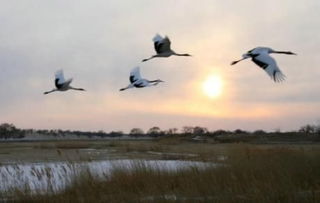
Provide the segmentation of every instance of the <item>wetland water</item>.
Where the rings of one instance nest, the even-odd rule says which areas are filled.
[[[58,192],[64,189],[83,173],[88,171],[95,178],[103,179],[112,173],[112,170],[121,169],[130,172],[134,167],[145,166],[157,170],[165,170],[172,171],[176,170],[187,169],[191,167],[204,168],[211,166],[215,166],[215,164],[202,162],[193,161],[171,160],[139,160],[124,159],[120,160],[87,161],[83,162],[50,162],[36,163],[14,164],[8,164],[0,166],[0,191],[3,192],[14,189],[35,191],[43,193],[52,192]]]

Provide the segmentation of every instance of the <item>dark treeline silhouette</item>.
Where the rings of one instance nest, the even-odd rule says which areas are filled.
[[[25,135],[25,130],[22,130],[17,128],[12,124],[4,123],[0,125],[0,137],[1,139],[16,138],[23,138]]]
[[[215,138],[223,137],[248,136],[274,136],[278,135],[289,136],[315,136],[320,137],[320,125],[306,125],[302,126],[299,130],[295,131],[286,132],[282,132],[278,129],[274,131],[269,132],[262,130],[258,130],[251,132],[239,129],[233,130],[234,131],[220,129],[213,131],[209,131],[207,128],[198,126],[185,126],[180,130],[176,128],[171,128],[164,130],[159,127],[155,126],[151,128],[145,132],[140,128],[133,128],[127,135],[121,131],[112,131],[108,133],[101,130],[96,132],[90,131],[76,131],[56,129],[52,130],[20,129],[14,126],[13,124],[4,123],[0,125],[0,139],[17,139],[26,137],[30,135],[39,135],[46,136],[63,137],[74,136],[92,138],[120,137],[124,136],[137,137],[158,137],[179,135],[180,136],[205,136]]]

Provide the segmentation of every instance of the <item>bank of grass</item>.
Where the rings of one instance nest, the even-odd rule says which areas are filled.
[[[263,148],[249,145],[237,145],[225,150],[225,156],[227,157],[219,167],[198,168],[194,167],[187,169],[175,171],[165,171],[137,162],[131,171],[121,168],[114,168],[112,173],[103,179],[97,180],[88,172],[83,173],[71,186],[61,193],[41,195],[32,195],[27,192],[15,192],[17,199],[25,201],[79,202],[172,202],[176,201],[187,202],[320,202],[320,153],[316,150],[302,148],[274,147]]]

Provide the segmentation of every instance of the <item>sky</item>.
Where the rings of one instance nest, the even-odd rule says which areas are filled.
[[[166,129],[175,127],[180,129],[184,126],[202,126],[212,130],[221,129],[270,130],[295,130],[306,124],[320,123],[320,69],[318,61],[320,54],[320,0],[271,0],[267,1],[245,0],[234,1],[230,0],[164,0],[160,1],[140,0],[57,0],[53,1],[49,0],[1,0],[0,15],[0,123],[12,123],[21,128],[87,130],[93,131],[102,130],[107,131],[120,130],[127,132],[136,127],[146,130],[154,126]],[[248,60],[242,62],[234,66],[230,66],[230,62],[239,58],[247,51],[258,46],[267,46],[276,50],[293,51],[299,55],[273,55],[282,71],[286,76],[286,81],[282,83],[274,83],[264,71]],[[141,64],[141,60],[155,54],[152,39],[156,33],[169,36],[172,49],[179,53],[190,53],[193,57],[183,57],[157,58]],[[119,89],[129,84],[129,73],[135,66],[141,66],[141,76],[148,79],[160,79],[166,82],[153,87],[138,89],[132,89],[120,92]],[[72,86],[86,88],[86,92],[73,91],[57,92],[47,95],[42,92],[54,89],[54,72],[63,68],[66,78],[73,78]],[[212,98],[202,88],[209,77],[217,77],[221,82],[219,90],[220,94]]]

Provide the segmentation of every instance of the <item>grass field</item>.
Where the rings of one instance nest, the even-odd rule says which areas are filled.
[[[194,142],[181,138],[164,138],[155,140],[143,141],[69,141],[0,143],[0,162],[2,166],[10,164],[57,162],[65,162],[71,166],[78,162],[89,162],[101,160],[113,160],[124,159],[135,160],[132,167],[129,171],[121,167],[113,167],[111,173],[107,173],[101,178],[97,178],[88,170],[84,169],[67,188],[60,192],[50,191],[44,193],[39,191],[21,190],[15,189],[1,193],[2,199],[28,201],[78,202],[206,202],[320,202],[320,144],[260,144],[262,145],[241,143],[235,144],[221,144]],[[196,166],[167,171],[140,161],[143,160],[185,160],[219,164],[214,167],[209,166],[204,168]]]

